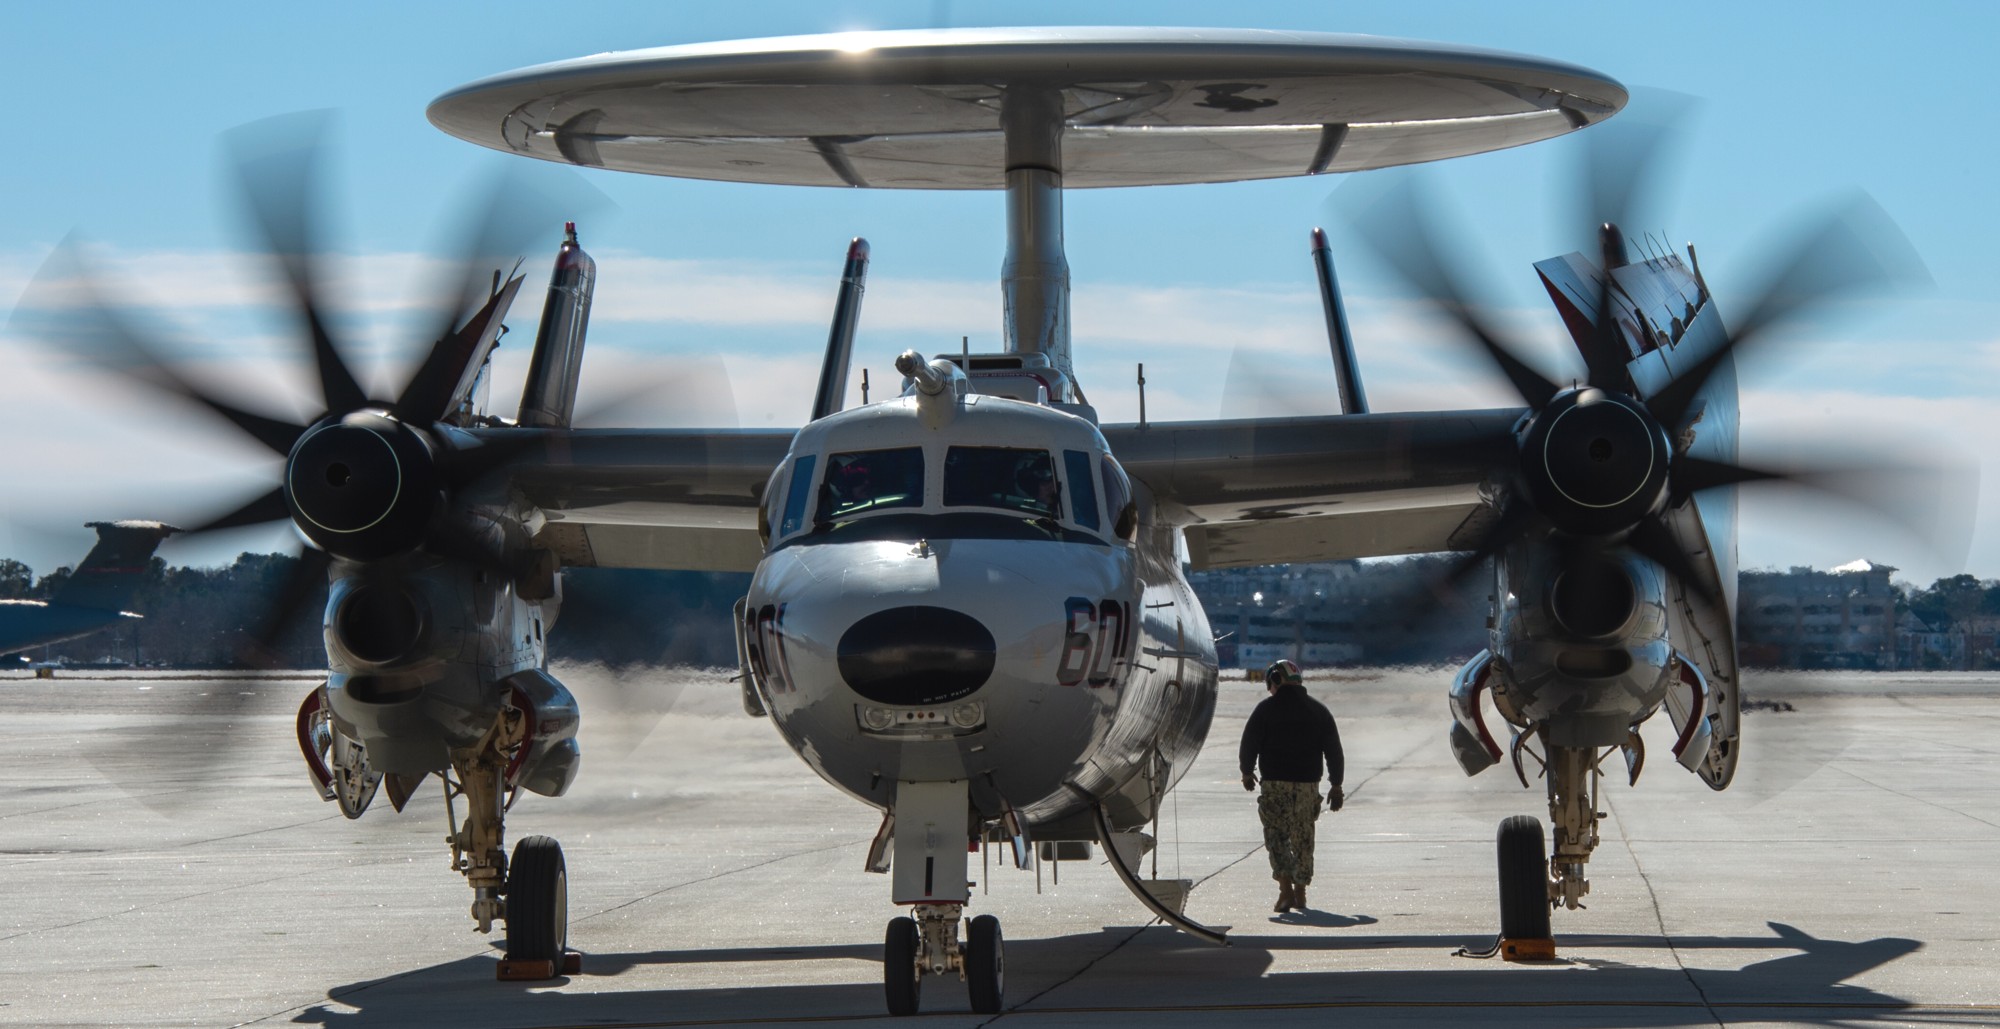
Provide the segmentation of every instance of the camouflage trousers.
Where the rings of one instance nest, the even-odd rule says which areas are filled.
[[[1316,783],[1267,780],[1262,780],[1258,809],[1274,880],[1308,886],[1312,881],[1316,822],[1322,801]]]

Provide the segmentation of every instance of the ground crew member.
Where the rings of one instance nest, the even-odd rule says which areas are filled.
[[[1307,909],[1305,890],[1313,878],[1314,829],[1319,810],[1318,784],[1323,770],[1331,785],[1326,807],[1337,812],[1343,806],[1344,757],[1335,721],[1329,710],[1306,692],[1298,666],[1288,659],[1270,664],[1265,677],[1269,697],[1258,704],[1246,724],[1238,752],[1245,791],[1257,790],[1259,768],[1263,779],[1258,809],[1274,878],[1281,886],[1274,912]]]

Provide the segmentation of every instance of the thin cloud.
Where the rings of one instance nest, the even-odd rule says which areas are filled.
[[[596,332],[584,366],[583,407],[609,402],[616,423],[671,426],[792,426],[803,422],[815,384],[835,287],[825,269],[750,262],[703,262],[607,253],[592,320]],[[1213,419],[1226,405],[1221,389],[1234,362],[1258,371],[1244,413],[1331,413],[1337,404],[1318,296],[1312,289],[1140,284],[1077,280],[1072,302],[1078,378],[1106,422],[1138,419],[1137,363],[1146,363],[1146,413],[1152,421]],[[9,377],[26,384],[3,416],[17,437],[44,440],[0,460],[7,481],[43,484],[66,498],[96,497],[86,515],[183,518],[267,479],[270,456],[225,426],[35,346],[8,347]],[[1918,338],[1860,339],[1868,324],[1803,326],[1744,364],[1742,431],[1746,453],[1772,453],[1838,429],[1857,437],[1908,436],[1916,449],[1956,447],[1979,454],[1981,506],[2000,504],[2000,458],[1987,459],[1976,443],[2000,435],[2000,402],[1979,395],[1986,373],[2000,368],[2000,338],[1944,343]],[[317,387],[279,284],[240,253],[91,249],[112,281],[186,361],[183,370],[243,405],[299,418],[318,412]],[[1404,296],[1348,296],[1350,323],[1371,405],[1381,411],[1513,406],[1519,400],[1433,303]],[[381,393],[399,386],[430,325],[427,291],[448,263],[413,253],[329,257],[324,270],[328,297],[361,375]],[[908,346],[939,353],[969,334],[976,350],[997,347],[1000,295],[993,281],[876,278],[868,287],[855,366],[872,368],[875,399],[894,393],[898,380],[880,355]],[[1826,563],[1865,554],[1926,576],[1953,572],[1883,535],[1793,500],[1762,498],[1746,490],[1743,553],[1745,564]],[[1552,376],[1576,375],[1575,352],[1551,310],[1521,306],[1482,312]],[[517,330],[495,356],[490,410],[509,416],[518,397],[541,286],[533,274],[511,318]],[[0,290],[18,294],[35,275],[47,252],[0,256]],[[2000,538],[1973,536],[1971,568],[2000,569]],[[103,506],[143,496],[153,511]],[[858,373],[846,402],[859,403]]]

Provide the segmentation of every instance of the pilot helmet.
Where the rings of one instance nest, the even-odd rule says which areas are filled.
[[[1282,685],[1302,685],[1302,675],[1298,666],[1290,659],[1281,659],[1272,663],[1266,671],[1265,678],[1267,688],[1275,688]]]
[[[834,469],[833,478],[843,487],[850,488],[867,485],[872,474],[869,465],[863,460],[853,460]]]

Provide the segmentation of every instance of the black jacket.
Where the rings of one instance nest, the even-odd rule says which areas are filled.
[[[1344,759],[1335,719],[1325,706],[1310,696],[1302,685],[1285,685],[1255,708],[1245,727],[1239,750],[1240,771],[1248,775],[1261,764],[1261,777],[1268,780],[1318,783],[1322,773],[1322,763],[1332,786],[1340,787],[1344,780]]]

